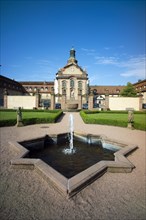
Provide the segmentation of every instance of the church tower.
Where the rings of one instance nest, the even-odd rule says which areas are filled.
[[[77,64],[77,61],[75,57],[75,52],[76,52],[74,48],[72,46],[72,49],[70,51],[70,56],[68,60],[68,64],[74,63]]]

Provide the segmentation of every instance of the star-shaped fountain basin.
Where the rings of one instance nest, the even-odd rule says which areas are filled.
[[[78,192],[83,188],[88,185],[106,172],[131,172],[134,167],[134,165],[125,157],[137,148],[136,146],[129,145],[125,143],[121,143],[116,140],[112,140],[102,135],[81,134],[77,132],[73,132],[73,145],[70,149],[70,133],[47,135],[43,137],[39,137],[35,139],[28,140],[24,140],[20,142],[10,142],[10,146],[15,146],[19,150],[19,154],[16,159],[11,160],[11,166],[17,168],[31,169],[35,169],[45,180],[52,183],[52,185],[57,186],[57,189],[65,195],[65,196],[70,197],[74,195]]]

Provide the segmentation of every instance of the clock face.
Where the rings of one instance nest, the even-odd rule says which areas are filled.
[[[70,66],[68,69],[67,67],[66,74],[76,74],[76,70],[77,71],[75,66]]]
[[[71,69],[72,73],[74,71],[74,67],[71,67],[70,71]]]

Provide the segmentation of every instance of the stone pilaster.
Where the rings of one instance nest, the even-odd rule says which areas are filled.
[[[51,110],[55,109],[55,98],[54,89],[52,87],[51,96]]]
[[[88,99],[88,108],[89,110],[93,110],[93,91],[91,89]]]
[[[82,95],[78,95],[78,109],[82,109]]]
[[[105,110],[108,110],[109,108],[109,95],[107,95],[109,94],[105,95]]]
[[[39,90],[38,89],[36,93],[35,96],[36,94],[36,99],[35,108],[39,108],[40,98]]]
[[[4,108],[7,108],[8,106],[8,102],[7,104],[8,100],[8,93],[7,89],[4,89]]]
[[[66,90],[62,90],[61,104],[61,109],[65,110],[66,108]]]
[[[82,109],[82,91],[80,90],[78,90],[78,109]]]
[[[142,109],[143,99],[143,95],[140,95],[139,98],[139,111],[143,110]]]
[[[64,94],[62,95],[61,104],[61,109],[65,110],[66,108],[66,95]]]

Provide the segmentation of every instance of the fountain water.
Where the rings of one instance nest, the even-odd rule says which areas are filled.
[[[69,128],[70,132],[69,136],[70,134],[69,143],[69,148],[64,149],[63,152],[66,154],[71,154],[75,153],[75,150],[73,144],[73,133],[74,129],[73,116],[74,115],[70,114],[69,119]]]
[[[73,148],[73,129],[74,131],[73,122],[73,116],[71,113],[69,117],[71,118],[69,118],[70,120],[70,149],[72,152]]]

